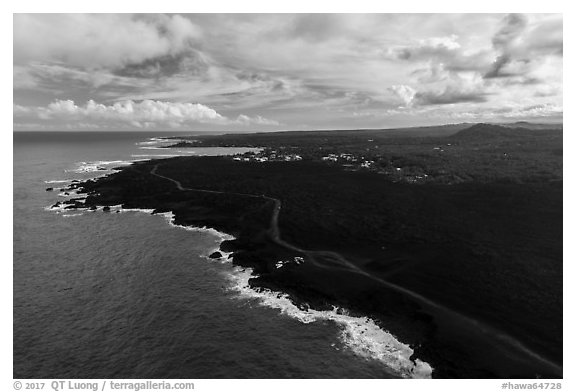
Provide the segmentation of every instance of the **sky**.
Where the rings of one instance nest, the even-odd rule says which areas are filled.
[[[563,113],[563,21],[560,14],[121,14],[13,14],[13,130],[115,130],[218,131],[241,132],[286,130],[386,128],[469,122],[561,122]]]

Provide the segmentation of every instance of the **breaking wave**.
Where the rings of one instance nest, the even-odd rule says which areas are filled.
[[[228,276],[230,284],[229,289],[237,293],[238,298],[258,301],[259,305],[275,309],[286,315],[306,324],[321,321],[330,321],[336,323],[341,329],[339,337],[343,344],[359,357],[378,361],[397,375],[404,378],[431,378],[433,370],[429,364],[418,359],[412,359],[414,351],[410,346],[401,342],[388,332],[379,327],[373,320],[367,317],[352,316],[344,309],[335,307],[331,310],[320,311],[312,309],[301,309],[292,302],[287,294],[276,292],[266,289],[253,289],[247,281],[254,276],[251,269],[234,266]],[[174,223],[174,214],[169,212],[155,214],[163,217],[172,226],[189,231],[209,233],[222,241],[235,239],[234,237],[211,228],[178,225]],[[131,164],[135,161],[96,161],[94,162],[81,162],[75,172],[111,171],[110,165],[120,166]],[[59,213],[64,217],[80,216],[87,209],[66,210],[64,202],[57,205],[44,208]],[[153,215],[154,209],[124,209],[121,205],[109,206],[111,212],[125,213],[130,212],[139,212]],[[206,257],[213,252],[218,251],[223,255],[219,258],[209,260],[224,263],[231,263],[230,253],[224,253],[217,247],[210,250]],[[51,180],[44,183],[70,183],[74,180]],[[154,155],[132,155],[132,157],[151,157]],[[104,206],[100,206],[95,210],[102,211]],[[77,192],[74,196],[82,195]]]
[[[109,166],[115,166],[113,167],[131,165],[134,161],[114,160],[116,161],[102,161],[82,162],[78,163],[78,167],[74,169],[69,169],[65,172],[83,173],[87,173],[101,171],[110,171],[114,168]]]
[[[349,315],[346,310],[336,307],[328,311],[320,311],[312,309],[303,310],[294,304],[286,294],[276,292],[266,289],[256,290],[250,287],[248,280],[253,276],[250,268],[244,269],[236,266],[229,276],[232,289],[237,292],[240,298],[257,300],[261,305],[280,310],[284,314],[306,324],[326,320],[333,321],[341,327],[340,340],[357,355],[364,358],[378,360],[400,377],[407,378],[431,378],[433,369],[429,364],[418,359],[413,361],[411,357],[414,352],[409,346],[399,341],[391,334],[377,326],[373,320],[367,317],[357,317]]]
[[[232,270],[227,277],[230,282],[229,289],[235,291],[240,299],[256,300],[260,305],[276,309],[286,315],[306,324],[321,321],[331,321],[340,326],[341,330],[339,338],[353,353],[360,357],[379,361],[398,376],[405,378],[431,378],[433,369],[429,364],[418,359],[412,360],[413,350],[410,346],[401,342],[388,332],[382,329],[371,318],[353,316],[349,315],[345,309],[335,307],[328,311],[320,311],[312,309],[301,309],[292,302],[287,294],[276,292],[266,289],[253,289],[247,281],[254,276],[251,269],[234,266]],[[158,213],[154,214],[154,209],[123,209],[120,205],[110,206],[110,212],[118,212],[122,213],[137,212],[162,216],[170,225],[183,230],[208,233],[219,238],[219,242],[234,239],[234,237],[211,228],[178,225],[174,223],[174,214],[170,212]],[[231,263],[230,258],[231,253],[224,253],[216,246],[203,257],[207,258],[213,252],[218,251],[223,255],[219,258],[209,260],[224,263]],[[61,213],[65,210],[57,208]],[[76,214],[71,214],[66,216],[76,216]],[[101,212],[102,207],[96,209]]]

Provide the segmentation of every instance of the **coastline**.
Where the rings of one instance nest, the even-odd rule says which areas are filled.
[[[236,239],[221,242],[221,251],[234,253],[233,264],[245,268],[252,268],[255,276],[248,280],[251,289],[285,293],[298,308],[326,311],[331,309],[334,305],[351,310],[354,315],[373,318],[383,331],[392,331],[402,342],[406,342],[416,351],[409,357],[432,364],[437,377],[494,377],[495,373],[488,371],[467,373],[478,358],[462,358],[462,348],[449,347],[446,355],[446,343],[453,343],[447,335],[458,330],[463,325],[457,320],[445,321],[449,318],[393,289],[384,287],[369,277],[358,274],[350,274],[351,270],[334,261],[327,252],[314,251],[322,257],[323,264],[306,262],[301,265],[288,263],[280,268],[274,267],[279,260],[302,257],[301,248],[286,246],[281,242],[270,240],[269,222],[264,213],[270,214],[270,202],[263,205],[247,205],[258,213],[241,222],[236,221],[238,207],[246,207],[244,198],[233,198],[226,203],[240,203],[224,211],[215,208],[213,196],[226,193],[210,191],[212,199],[202,198],[197,194],[203,191],[186,189],[166,190],[166,178],[150,179],[153,167],[172,160],[155,160],[133,165],[121,170],[116,179],[113,175],[102,178],[98,181],[89,181],[73,186],[87,191],[86,204],[73,202],[71,208],[92,208],[95,204],[114,205],[120,201],[124,208],[145,208],[159,214],[170,212],[170,205],[174,206],[174,224],[182,226],[200,226],[211,227],[218,231],[231,233]],[[150,195],[162,195],[162,199],[146,196],[140,199],[140,191]],[[480,359],[485,362],[493,353],[483,352]],[[519,365],[527,366],[525,360],[507,371],[516,372]],[[462,363],[446,365],[455,358],[463,359]],[[443,336],[439,339],[435,330],[440,324]],[[481,350],[498,349],[493,342]],[[134,199],[134,193],[138,193],[138,200]],[[553,375],[557,369],[548,370]],[[373,298],[381,298],[376,303]],[[478,342],[484,339],[477,336]]]
[[[137,162],[155,163],[153,160],[138,160],[131,162],[123,162],[127,166],[117,167],[106,171],[100,175],[88,179],[54,180],[45,181],[46,184],[62,184],[63,188],[53,190],[60,191],[58,197],[69,197],[45,208],[45,210],[61,213],[63,217],[81,216],[70,211],[114,213],[140,212],[145,214],[162,216],[170,226],[183,230],[208,233],[220,240],[219,245],[209,250],[203,257],[208,261],[233,264],[234,268],[228,279],[231,283],[230,290],[237,292],[239,298],[256,301],[263,306],[279,310],[283,314],[305,324],[326,320],[336,323],[341,329],[340,341],[359,357],[379,361],[394,375],[401,378],[431,378],[433,369],[429,364],[414,357],[414,350],[407,344],[403,343],[368,317],[360,315],[352,315],[345,309],[324,303],[316,309],[311,305],[313,301],[308,302],[283,292],[279,289],[274,290],[263,285],[256,284],[254,280],[262,277],[255,272],[259,266],[234,261],[234,254],[239,252],[237,238],[230,234],[207,226],[201,227],[175,223],[175,216],[172,211],[160,212],[155,208],[124,208],[122,203],[114,205],[85,203],[90,193],[84,193],[84,184],[107,178]],[[83,173],[100,171],[97,164],[84,162],[77,172]],[[222,256],[216,258],[209,256],[217,250]]]

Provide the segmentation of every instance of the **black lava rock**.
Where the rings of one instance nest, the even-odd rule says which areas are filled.
[[[224,240],[220,245],[220,249],[226,252],[232,252],[237,250],[240,248],[237,240]]]

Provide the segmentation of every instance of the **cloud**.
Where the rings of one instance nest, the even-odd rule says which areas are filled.
[[[518,14],[509,14],[501,21],[502,25],[491,40],[494,48],[499,54],[489,70],[484,75],[485,78],[494,78],[512,76],[519,74],[519,70],[514,70],[514,62],[511,48],[512,49],[527,27],[528,22],[525,16]],[[529,61],[524,59],[524,64]],[[512,70],[510,69],[509,65],[512,65]],[[519,64],[516,61],[516,66]]]
[[[56,62],[64,62],[69,65],[95,69],[103,67],[122,67],[128,64],[140,63],[153,58],[169,55],[175,55],[189,49],[192,43],[201,37],[201,31],[187,19],[179,15],[166,16],[162,15],[93,14],[14,14],[14,61],[18,64],[24,64],[31,61]]]
[[[188,49],[187,51],[178,53],[172,53],[147,59],[139,63],[132,63],[114,71],[116,75],[149,79],[155,79],[168,77],[181,74],[185,74],[190,77],[200,76],[205,77],[214,65],[204,54],[197,50],[193,49]]]
[[[410,44],[401,46],[393,46],[386,51],[385,58],[394,60],[419,67],[410,71],[410,81],[401,85],[394,85],[388,89],[401,101],[405,108],[465,104],[460,110],[467,110],[474,105],[487,107],[484,103],[500,101],[503,105],[516,101],[534,101],[528,97],[542,98],[546,97],[556,101],[562,84],[561,75],[562,36],[562,19],[556,15],[529,15],[509,14],[500,20],[494,32],[482,41],[468,36],[461,39],[459,35],[440,36],[414,41]],[[545,85],[551,86],[554,93],[535,93]]]
[[[516,108],[506,108],[496,112],[504,117],[511,118],[529,118],[552,117],[562,117],[563,113],[563,108],[559,105],[553,104],[547,103],[549,104],[541,104],[522,107]]]
[[[423,83],[425,84],[430,83],[441,82],[447,80],[450,76],[450,72],[445,69],[444,64],[441,63],[431,62],[425,68],[421,68],[414,70],[416,71],[411,72],[410,76],[415,77],[418,83]]]
[[[480,91],[472,91],[460,90],[456,88],[448,87],[442,91],[437,92],[433,91],[419,92],[414,96],[414,98],[418,105],[441,105],[465,103],[482,103],[487,101],[487,93]]]
[[[555,54],[561,56],[563,55],[563,21],[561,17],[554,17],[548,20],[543,21],[535,26],[527,35],[525,42],[528,48],[533,52],[544,54]]]
[[[75,89],[89,89],[93,90],[105,87],[127,90],[132,90],[146,87],[150,87],[153,81],[146,80],[141,78],[119,76],[105,69],[89,70],[79,67],[73,67],[55,63],[49,63],[33,62],[25,66],[15,65],[13,68],[14,89],[35,89],[42,90],[46,92],[55,92],[65,84],[66,88],[70,90]]]
[[[14,105],[13,113],[15,118],[30,118],[87,127],[89,125],[97,128],[100,124],[109,125],[119,124],[140,127],[154,127],[160,125],[166,125],[172,127],[178,127],[189,124],[198,123],[224,125],[229,124],[252,125],[279,125],[279,122],[265,118],[259,115],[251,117],[243,114],[239,115],[235,120],[231,120],[209,107],[198,103],[179,103],[149,100],[135,102],[130,100],[119,102],[109,105],[100,104],[90,99],[84,106],[79,106],[72,100],[57,100],[44,107],[27,107],[19,105]]]
[[[13,66],[13,89],[33,89],[39,86],[34,75],[30,72],[28,68],[17,66]]]
[[[393,60],[399,60],[409,62],[425,62],[434,67],[440,66],[447,71],[476,71],[485,66],[488,60],[486,50],[480,50],[472,51],[464,49],[458,41],[459,37],[453,34],[453,35],[441,37],[435,37],[419,40],[409,45],[390,47],[384,51],[384,57]]]
[[[399,98],[400,98],[406,107],[420,106],[443,105],[463,103],[479,103],[486,102],[489,94],[480,90],[476,90],[472,87],[448,86],[442,90],[418,91],[411,87],[406,85],[395,85],[389,89]]]
[[[561,56],[563,51],[562,34],[562,18],[555,15],[536,15],[508,14],[500,21],[497,29],[490,38],[490,46],[485,46],[482,41],[471,41],[470,37],[461,39],[459,35],[440,36],[414,41],[408,45],[392,46],[383,52],[385,58],[404,62],[410,64],[425,64],[410,73],[418,82],[427,84],[447,81],[464,73],[480,73],[484,79],[502,79],[522,77],[533,82],[538,79],[529,75],[538,69],[548,56]],[[466,45],[460,43],[466,38]]]
[[[450,57],[460,49],[461,47],[457,40],[458,38],[455,34],[447,37],[434,37],[417,41],[416,44],[404,46],[397,46],[389,48],[385,51],[385,56],[388,58],[404,60],[420,60],[424,59]]]
[[[501,21],[501,26],[492,39],[493,46],[498,50],[504,51],[508,51],[512,45],[521,35],[527,27],[528,23],[526,16],[519,14],[509,14]]]
[[[286,128],[342,126],[381,126],[376,117],[357,114],[399,111],[386,125],[418,111],[421,121],[429,120],[431,112],[469,111],[502,107],[515,102],[528,106],[549,103],[562,105],[562,15],[538,14],[504,16],[500,14],[365,14],[303,15],[299,14],[93,15],[14,15],[14,102],[34,110],[20,115],[30,117],[20,122],[33,123],[33,119],[64,125],[69,117],[73,123],[130,125],[128,118],[142,116],[134,123],[173,126],[195,124],[228,130],[273,127],[280,121]],[[143,114],[121,115],[114,112],[114,105],[130,102],[136,107],[147,101],[169,105],[199,103],[216,112],[221,118],[174,116],[166,109],[156,109],[164,115],[150,119]],[[70,99],[79,107],[72,113],[57,113],[47,105],[56,101]],[[104,113],[84,113],[90,99],[108,108]],[[40,120],[37,113],[44,113],[46,120]]]
[[[17,105],[14,108],[14,116],[18,117],[27,115],[44,120],[51,120],[68,122],[73,121],[91,121],[109,123],[119,123],[130,124],[138,127],[159,124],[179,125],[190,122],[209,123],[225,122],[226,118],[213,109],[201,104],[183,103],[176,103],[147,100],[140,102],[128,101],[118,102],[111,105],[99,104],[92,100],[88,101],[85,106],[77,106],[73,100],[57,100],[44,107],[25,107]]]
[[[405,85],[394,85],[388,89],[395,94],[395,95],[401,99],[406,106],[410,106],[412,103],[417,92],[416,90],[409,86]]]
[[[337,14],[300,14],[293,17],[284,32],[287,37],[292,37],[312,41],[324,41],[334,39],[335,36],[342,33],[342,27],[345,22],[341,16]]]
[[[247,125],[255,124],[260,125],[272,125],[276,126],[281,124],[278,121],[267,119],[261,116],[250,117],[246,115],[241,114],[237,118],[236,122],[240,124]]]
[[[515,105],[503,107],[489,107],[482,110],[462,111],[455,111],[448,114],[451,118],[463,121],[499,121],[522,120],[527,120],[549,122],[562,122],[563,118],[563,106],[549,103],[533,105],[526,106],[522,105]]]
[[[489,69],[484,75],[485,79],[514,77],[527,74],[536,69],[546,56],[552,55],[563,56],[562,20],[554,18],[531,24],[527,16],[516,14],[509,14],[502,20],[500,28],[492,38],[493,47],[497,54],[496,58]]]

